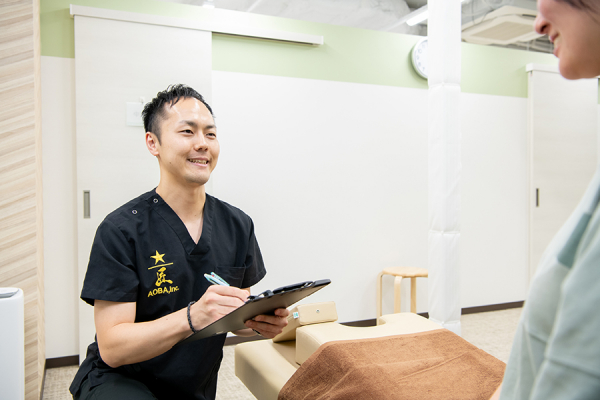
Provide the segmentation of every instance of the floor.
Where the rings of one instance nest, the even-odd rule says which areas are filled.
[[[510,348],[522,308],[514,309],[474,314],[463,315],[461,321],[462,337],[473,344],[505,362],[509,359]],[[224,356],[219,375],[219,382],[217,400],[250,400],[255,398],[234,374],[234,360],[233,356],[234,346],[225,346],[224,351]],[[71,399],[68,389],[71,381],[77,370],[77,366],[47,369],[44,387],[43,400],[64,400]]]

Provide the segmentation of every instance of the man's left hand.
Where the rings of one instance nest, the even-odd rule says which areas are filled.
[[[245,322],[246,327],[250,328],[258,332],[262,336],[269,339],[278,335],[288,323],[287,318],[290,311],[284,308],[275,309],[275,315],[259,315]]]

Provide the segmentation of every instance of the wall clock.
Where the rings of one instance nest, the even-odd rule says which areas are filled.
[[[412,49],[411,54],[411,59],[413,67],[418,74],[425,79],[429,78],[428,77],[428,65],[427,61],[428,47],[428,42],[427,38],[423,38],[416,43]]]

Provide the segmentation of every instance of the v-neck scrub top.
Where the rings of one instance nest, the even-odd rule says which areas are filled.
[[[522,313],[505,373],[500,400],[522,400],[528,399],[545,400],[591,400],[600,398],[600,318],[598,311],[600,304],[600,169],[598,169],[578,207],[552,241],[543,256],[531,286],[529,295]]]
[[[251,218],[240,210],[207,194],[205,203],[202,233],[197,245],[192,239],[182,221],[163,199],[153,190],[129,202],[107,216],[97,230],[81,295],[82,299],[91,305],[97,300],[120,302],[136,302],[136,322],[152,321],[186,307],[190,301],[197,301],[211,284],[202,275],[215,272],[232,286],[243,288],[251,287],[261,280],[266,273]],[[103,362],[96,341],[88,347],[87,355],[70,388],[72,394],[76,394],[86,376],[92,388],[111,379],[114,374],[121,374],[141,381],[160,399],[214,399],[216,395],[216,381],[226,335],[223,334],[175,347],[163,354],[145,362],[113,368]]]

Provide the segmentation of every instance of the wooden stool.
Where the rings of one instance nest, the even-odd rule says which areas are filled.
[[[403,278],[411,278],[411,312],[416,314],[416,277],[428,277],[428,270],[423,268],[413,267],[389,267],[391,268],[386,268],[377,276],[377,319],[382,315],[382,279],[383,275],[390,275],[395,276],[394,285],[394,313],[400,313],[400,304],[401,298],[400,296],[401,282]]]

